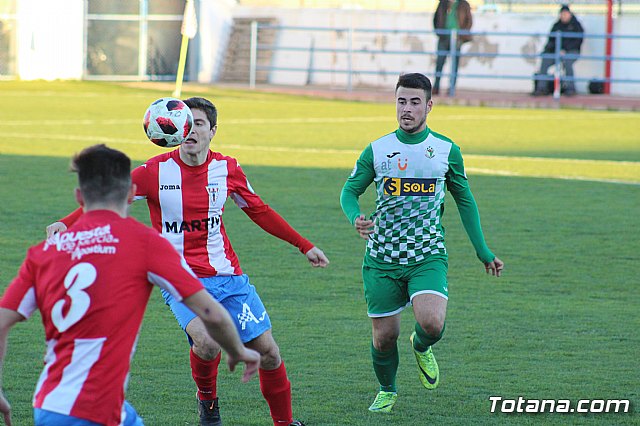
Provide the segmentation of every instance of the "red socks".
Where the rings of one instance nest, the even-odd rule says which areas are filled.
[[[210,401],[217,397],[217,384],[218,368],[221,358],[221,353],[218,354],[217,357],[212,360],[204,360],[197,355],[191,349],[190,354],[190,363],[192,372],[192,376],[198,388],[198,396],[199,400],[203,400]]]
[[[260,367],[259,371],[260,389],[269,406],[271,415],[274,422],[274,426],[287,426],[293,422],[291,402],[291,386],[288,379],[284,363],[283,361],[280,366],[274,370],[265,370]]]
[[[260,389],[269,406],[271,415],[275,426],[287,426],[293,422],[291,402],[291,385],[288,379],[284,362],[281,362],[280,366],[274,370],[265,370],[260,367],[259,371]],[[217,397],[217,382],[218,368],[221,358],[221,353],[215,359],[208,361],[202,359],[191,350],[190,353],[190,361],[193,378],[198,388],[198,398],[201,400],[212,400]]]

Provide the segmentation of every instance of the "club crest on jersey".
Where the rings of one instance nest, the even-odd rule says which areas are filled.
[[[216,203],[215,202],[218,196],[219,190],[218,184],[216,183],[211,183],[207,185],[206,189],[209,194],[212,203]]]
[[[436,178],[397,178],[385,177],[383,181],[383,191],[384,195],[397,196],[434,196],[436,189]]]
[[[433,147],[432,146],[428,146],[426,149],[425,156],[431,159],[435,157],[435,151]]]

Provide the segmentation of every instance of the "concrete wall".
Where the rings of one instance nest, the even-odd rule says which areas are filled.
[[[276,17],[281,25],[332,28],[395,30],[400,32],[354,32],[352,47],[358,49],[411,52],[400,54],[365,53],[352,55],[351,68],[363,72],[352,74],[352,86],[388,87],[394,83],[399,72],[418,71],[434,76],[436,39],[432,32],[432,15],[427,13],[323,9],[286,9],[252,8],[238,6],[235,0],[199,0],[198,5],[199,33],[190,46],[192,59],[190,69],[199,82],[208,83],[218,79],[234,17]],[[18,0],[16,12],[18,77],[22,79],[81,79],[83,72],[84,50],[84,0]],[[309,47],[347,49],[348,32],[295,31],[281,30],[276,42],[279,46],[302,47],[303,51],[276,51],[271,64],[276,67],[301,68],[303,72],[273,71],[270,75],[270,83],[302,85],[307,83],[345,88],[349,82],[346,74],[338,72],[350,68],[347,54],[317,52],[310,56]],[[535,36],[478,35],[463,47],[463,53],[471,52],[493,54],[538,54],[546,41],[547,33],[557,16],[475,12],[473,31],[539,33]],[[523,92],[531,91],[532,84],[529,78],[539,66],[539,58],[500,58],[491,56],[462,58],[457,88]],[[587,36],[605,33],[605,19],[601,15],[579,16],[587,33],[582,52],[584,56],[604,54],[604,39]],[[588,79],[602,77],[604,73],[604,61],[580,59],[575,65],[576,77]],[[626,15],[615,19],[614,30],[617,35],[640,35],[640,15]],[[640,61],[619,61],[612,65],[613,78],[638,79],[640,75]],[[614,55],[639,57],[640,39],[618,39],[614,43]],[[613,83],[612,94],[640,96],[640,83]],[[587,81],[577,83],[578,92],[586,92]],[[329,72],[310,72],[310,68],[323,69]],[[445,78],[441,87],[445,90],[449,81]],[[496,78],[473,78],[474,74]],[[504,78],[517,75],[524,79]]]
[[[353,74],[351,82],[355,86],[388,86],[394,84],[399,72],[418,71],[433,77],[435,66],[436,37],[432,34],[432,15],[423,13],[396,13],[387,11],[278,9],[236,7],[233,15],[237,17],[276,17],[282,25],[339,28],[355,28],[352,49],[412,52],[404,54],[361,53],[352,55],[351,69],[366,72]],[[473,41],[463,46],[463,53],[538,55],[546,42],[548,32],[557,17],[553,15],[494,13],[479,13],[475,12],[473,32],[538,33],[532,36],[492,35],[476,35]],[[489,56],[461,58],[457,88],[520,92],[532,91],[531,76],[538,70],[540,58],[510,58]],[[300,85],[308,83],[341,87],[349,84],[347,75],[337,71],[349,69],[348,55],[343,53],[302,52],[277,51],[271,66],[302,68],[306,72],[272,71],[270,78],[271,83]],[[312,44],[317,48],[330,48],[347,49],[348,32],[295,31],[281,30],[277,42],[279,46],[309,48]],[[588,15],[579,17],[587,34],[582,49],[583,56],[605,55],[604,39],[587,36],[605,33],[605,20],[603,16]],[[590,79],[604,77],[604,61],[581,59],[575,65],[576,78]],[[640,61],[614,62],[612,78],[638,79],[640,73]],[[640,35],[640,16],[624,16],[616,19],[614,29],[616,34]],[[640,57],[640,39],[622,39],[614,42],[614,55]],[[640,96],[640,83],[616,83],[612,85],[612,94]],[[579,81],[576,86],[579,92],[587,92],[588,81]],[[397,30],[404,32],[358,32],[358,29]],[[311,68],[329,70],[333,72],[310,72]],[[491,78],[464,77],[465,75],[495,76]],[[449,79],[444,78],[442,88],[446,90]],[[449,62],[443,72],[448,72]]]
[[[226,47],[233,23],[233,11],[236,4],[236,0],[200,0],[198,13],[199,29],[197,37],[199,56],[197,75],[198,82],[209,82],[216,81],[219,77],[224,58]]]

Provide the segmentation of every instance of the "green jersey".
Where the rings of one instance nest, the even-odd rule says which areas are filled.
[[[341,204],[344,212],[352,224],[361,213],[358,198],[374,181],[377,194],[376,209],[371,218],[374,222],[373,232],[367,243],[367,255],[380,262],[399,264],[412,264],[421,262],[433,255],[446,255],[444,232],[441,221],[444,210],[445,189],[449,190],[456,202],[465,228],[480,260],[487,263],[493,261],[494,256],[486,245],[481,228],[477,206],[469,187],[460,150],[449,138],[427,129],[417,134],[409,134],[399,129],[378,139],[367,146],[360,156],[342,191]]]

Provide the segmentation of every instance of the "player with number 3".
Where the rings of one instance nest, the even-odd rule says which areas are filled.
[[[0,302],[0,387],[8,333],[15,324],[30,317],[37,308],[40,312],[45,330],[46,345],[45,366],[37,384],[33,401],[35,426],[77,426],[111,425],[137,426],[143,424],[135,409],[125,401],[125,384],[143,316],[153,286],[160,287],[182,301],[202,319],[210,336],[220,343],[228,355],[228,365],[232,370],[239,361],[246,364],[243,380],[247,380],[258,371],[260,354],[243,346],[231,318],[225,309],[209,295],[170,243],[153,230],[126,216],[128,203],[136,192],[130,176],[130,159],[124,154],[100,144],[86,149],[73,159],[72,169],[78,173],[79,181],[76,197],[85,214],[65,232],[57,233],[29,250],[16,278],[10,283]],[[11,408],[4,394],[0,391],[0,409],[6,425],[12,425]]]

